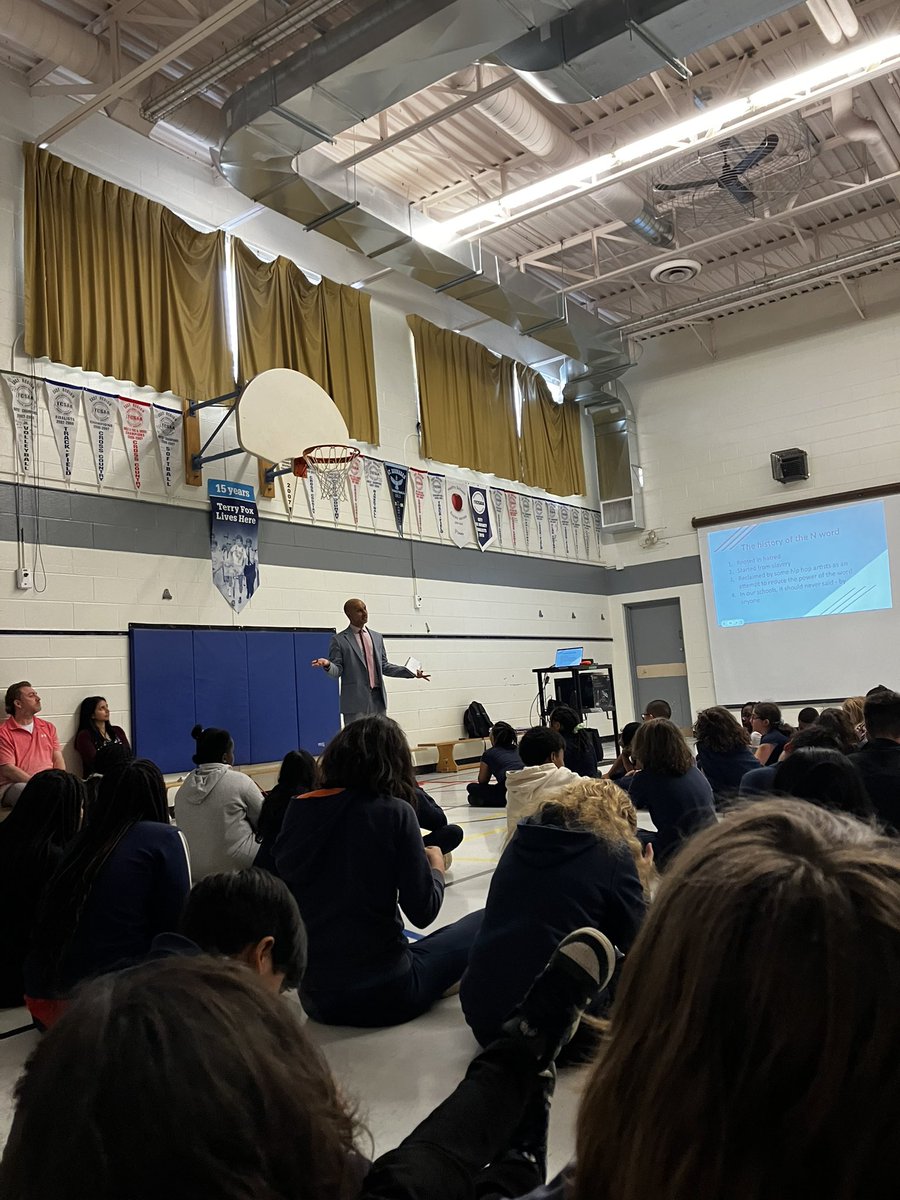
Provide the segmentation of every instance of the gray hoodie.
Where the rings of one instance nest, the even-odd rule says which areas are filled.
[[[254,837],[263,798],[261,792],[249,777],[223,763],[206,763],[198,766],[189,774],[175,796],[176,821],[187,841],[190,852],[192,877],[196,881],[212,873],[232,871],[253,865],[259,847]]]

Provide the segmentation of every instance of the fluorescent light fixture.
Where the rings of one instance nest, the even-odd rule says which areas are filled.
[[[455,240],[470,239],[528,217],[536,209],[540,211],[589,192],[632,171],[670,157],[694,145],[751,128],[770,111],[791,111],[819,95],[826,95],[843,86],[849,86],[875,72],[882,75],[900,65],[900,35],[894,35],[856,47],[814,67],[767,86],[747,96],[705,110],[691,118],[615,150],[543,178],[437,224],[429,236],[430,244],[444,246]]]

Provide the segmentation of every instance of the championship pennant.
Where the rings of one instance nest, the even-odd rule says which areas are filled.
[[[45,380],[45,390],[51,425],[56,443],[64,478],[70,479],[73,473],[75,449],[77,437],[77,419],[80,413],[81,389]]]

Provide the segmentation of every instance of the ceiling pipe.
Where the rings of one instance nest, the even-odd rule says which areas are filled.
[[[91,83],[102,85],[110,84],[114,77],[111,53],[103,41],[73,22],[30,0],[3,0],[0,10],[0,35],[37,56],[50,61]],[[208,147],[217,144],[223,133],[222,119],[218,110],[203,101],[197,100],[185,106],[165,122],[173,128]],[[138,60],[128,55],[122,54],[122,73],[139,65]],[[149,83],[136,89],[128,98],[137,102],[149,92]]]
[[[853,109],[853,92],[851,88],[832,95],[832,119],[836,130],[847,137],[849,141],[865,144],[881,174],[886,175],[894,173],[900,169],[900,163],[876,124],[857,115]],[[900,201],[900,182],[894,181],[889,184],[895,197]]]
[[[585,160],[586,154],[576,141],[553,123],[529,97],[515,86],[480,100],[474,107],[519,144],[552,169],[559,170]],[[597,195],[597,199],[611,214],[645,241],[654,246],[672,246],[674,242],[673,224],[668,218],[661,216],[630,186],[624,182],[612,184]],[[480,86],[493,83],[506,77],[507,72],[491,64],[482,64]],[[477,83],[474,73],[467,72],[462,80],[466,83]]]
[[[868,84],[860,88],[858,92],[858,98],[861,102],[863,113],[875,122],[895,157],[900,161],[900,131],[881,98],[872,85]]]
[[[837,45],[843,40],[843,31],[836,17],[825,0],[807,0],[806,7],[825,38],[832,45]]]

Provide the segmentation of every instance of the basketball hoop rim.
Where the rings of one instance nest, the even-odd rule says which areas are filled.
[[[308,462],[318,463],[323,465],[344,466],[361,456],[361,451],[357,448],[346,444],[336,443],[323,443],[308,447],[303,451],[302,458]],[[340,451],[339,453],[319,454],[324,451]]]

